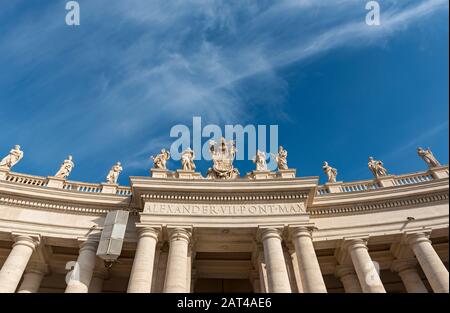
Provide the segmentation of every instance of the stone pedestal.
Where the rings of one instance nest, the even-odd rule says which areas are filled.
[[[169,173],[170,172],[166,169],[161,169],[153,168],[149,171],[151,172],[151,177],[154,178],[167,178]]]
[[[9,174],[9,170],[2,168],[0,168],[0,181],[5,180],[8,174]]]
[[[117,193],[118,185],[119,184],[103,183],[101,184],[102,188],[102,193],[111,194],[115,194]]]
[[[434,179],[442,179],[449,178],[449,167],[447,166],[441,166],[437,167],[433,167],[429,169],[429,173],[431,174]]]
[[[202,178],[201,173],[193,171],[187,170],[176,170],[176,177],[180,179],[198,179]]]
[[[52,188],[63,189],[64,184],[66,180],[66,179],[58,177],[50,176],[48,177],[47,178],[47,187]]]
[[[267,170],[263,171],[262,171],[255,170],[250,173],[250,177],[253,179],[258,180],[262,179],[266,179],[270,178],[270,171]]]
[[[287,169],[285,170],[278,170],[277,175],[280,178],[295,178],[296,176],[296,169]]]
[[[342,183],[340,180],[339,182],[331,183],[327,182],[326,184],[325,182],[325,187],[326,187],[329,193],[338,193],[342,192],[342,186],[341,188]]]
[[[386,176],[382,176],[375,179],[376,183],[381,187],[390,187],[394,186],[394,176],[392,175],[388,175]]]

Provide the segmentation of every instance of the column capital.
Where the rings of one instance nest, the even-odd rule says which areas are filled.
[[[354,266],[350,265],[337,265],[335,269],[334,275],[338,278],[344,277],[348,275],[357,275],[355,270]]]
[[[189,243],[191,241],[192,235],[192,230],[193,232],[192,226],[168,226],[167,228],[167,232],[169,240],[169,241],[184,240]]]
[[[306,236],[312,238],[312,234],[315,230],[319,230],[318,229],[314,224],[292,224],[294,225],[289,225],[289,234],[291,239]]]
[[[138,225],[136,226],[136,230],[138,237],[138,239],[145,237],[155,238],[153,239],[158,240],[161,238],[162,231],[162,227],[158,225]]]
[[[369,236],[360,236],[356,237],[344,237],[342,243],[342,249],[348,251],[355,249],[363,248],[367,250],[368,249],[367,244],[368,244]]]
[[[281,242],[282,238],[282,235],[284,227],[279,225],[274,225],[276,226],[260,226],[258,227],[257,236],[258,241],[262,242],[269,238],[276,238],[280,240]]]
[[[431,231],[418,231],[420,232],[415,232],[405,233],[404,238],[405,242],[409,245],[412,246],[418,243],[423,242],[427,242],[431,243],[431,241],[429,238],[431,234]]]
[[[34,251],[41,241],[40,235],[36,234],[31,234],[15,232],[11,234],[14,242],[13,247],[17,245],[24,245],[30,247]]]
[[[87,238],[78,238],[78,243],[80,248],[80,252],[84,251],[85,250],[90,250],[96,253],[98,247],[99,241],[95,239]]]
[[[399,273],[406,271],[411,270],[417,271],[417,267],[418,263],[416,259],[412,258],[408,258],[410,259],[398,259],[393,261],[391,265],[391,271]]]
[[[344,237],[340,243],[337,247],[335,253],[335,257],[339,264],[344,265],[351,264],[350,253],[353,249],[362,248],[368,249],[367,248],[368,235],[363,235],[359,236]]]

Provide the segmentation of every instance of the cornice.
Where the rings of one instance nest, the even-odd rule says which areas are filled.
[[[308,193],[295,193],[291,192],[270,194],[262,194],[260,193],[256,194],[234,193],[230,194],[218,193],[198,193],[194,194],[182,193],[169,192],[165,193],[146,193],[141,195],[141,198],[145,201],[158,201],[183,202],[187,201],[199,203],[200,202],[205,202],[209,203],[214,202],[226,203],[233,202],[238,202],[240,203],[250,201],[253,203],[257,202],[276,201],[302,201],[308,197]]]
[[[14,197],[0,196],[0,204],[11,206],[15,206],[27,208],[37,209],[45,211],[54,211],[68,213],[72,214],[93,215],[103,215],[115,209],[128,210],[135,212],[135,210],[127,207],[107,207],[109,208],[101,207],[85,206],[46,201],[32,199],[18,198]]]
[[[388,199],[380,199],[376,201],[371,201],[364,203],[359,202],[357,203],[346,205],[337,205],[333,207],[311,207],[307,208],[307,213],[314,217],[327,217],[335,215],[350,215],[366,213],[371,213],[375,211],[403,209],[406,207],[422,204],[438,202],[448,202],[449,196],[448,190],[444,191],[422,195],[417,195],[413,197],[410,196],[402,198]]]

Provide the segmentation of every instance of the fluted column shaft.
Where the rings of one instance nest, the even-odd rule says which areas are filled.
[[[38,241],[34,240],[32,237],[23,235],[13,237],[15,242],[12,249],[0,271],[0,293],[14,293],[16,290],[21,278],[30,259],[32,254],[38,243]]]
[[[413,251],[434,292],[437,293],[449,293],[449,273],[438,255],[432,246],[430,241],[425,233],[410,234],[407,241]]]
[[[290,293],[291,289],[285,260],[281,242],[282,239],[279,230],[274,228],[266,228],[261,230],[261,240],[263,244],[264,256],[267,271],[269,292],[278,293]]]
[[[164,288],[164,293],[186,293],[189,289],[187,284],[188,262],[189,245],[191,237],[191,231],[181,228],[177,228],[175,229],[169,230],[169,243],[170,243]]]
[[[362,293],[362,289],[358,279],[358,277],[356,273],[354,268],[351,266],[338,266],[336,269],[335,276],[339,278],[344,287],[345,293]]]
[[[296,227],[292,229],[292,240],[294,244],[302,283],[303,292],[308,293],[325,293],[327,292],[319,264],[312,241],[311,233],[311,229],[306,227]]]
[[[138,230],[138,241],[130,277],[127,292],[130,293],[150,293],[151,291],[155,257],[155,252],[160,232],[160,228],[142,228]]]
[[[76,264],[69,278],[65,292],[68,293],[88,293],[89,288],[96,262],[96,253],[98,242],[89,240],[84,242],[83,242],[79,251],[79,255],[77,259]]]
[[[366,293],[384,293],[386,292],[378,273],[372,260],[368,252],[368,249],[365,240],[361,239],[352,239],[346,243],[348,251],[350,254],[352,262],[354,266],[363,292]]]

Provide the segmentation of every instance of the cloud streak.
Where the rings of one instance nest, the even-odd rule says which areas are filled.
[[[81,1],[82,27],[74,30],[62,25],[61,9],[65,1],[56,1],[39,8],[36,19],[36,10],[21,12],[26,4],[20,2],[6,6],[2,16],[15,13],[20,17],[2,25],[3,30],[0,36],[0,64],[8,70],[0,75],[0,87],[5,86],[4,93],[15,93],[14,87],[27,84],[27,97],[39,96],[43,102],[27,116],[26,127],[1,116],[3,139],[13,136],[18,140],[30,136],[29,129],[39,129],[45,136],[36,139],[36,146],[51,140],[76,147],[79,160],[91,158],[93,154],[118,153],[118,143],[125,142],[140,153],[128,154],[124,163],[131,166],[143,163],[156,148],[153,141],[142,150],[142,143],[168,133],[171,126],[180,122],[189,122],[193,115],[201,115],[205,121],[220,123],[251,120],[252,106],[266,107],[283,115],[284,92],[288,83],[279,73],[280,69],[340,47],[354,47],[383,43],[396,32],[406,28],[412,23],[449,8],[446,0],[400,1],[382,1],[382,26],[370,27],[365,24],[365,2],[353,0],[315,1],[310,0],[256,1],[195,0],[147,1],[142,0],[114,1],[99,0],[95,1]],[[69,91],[56,96],[55,86]],[[22,96],[14,96],[18,103],[30,101]],[[34,77],[33,72],[46,71],[46,76]],[[11,84],[7,73],[16,73]]]

